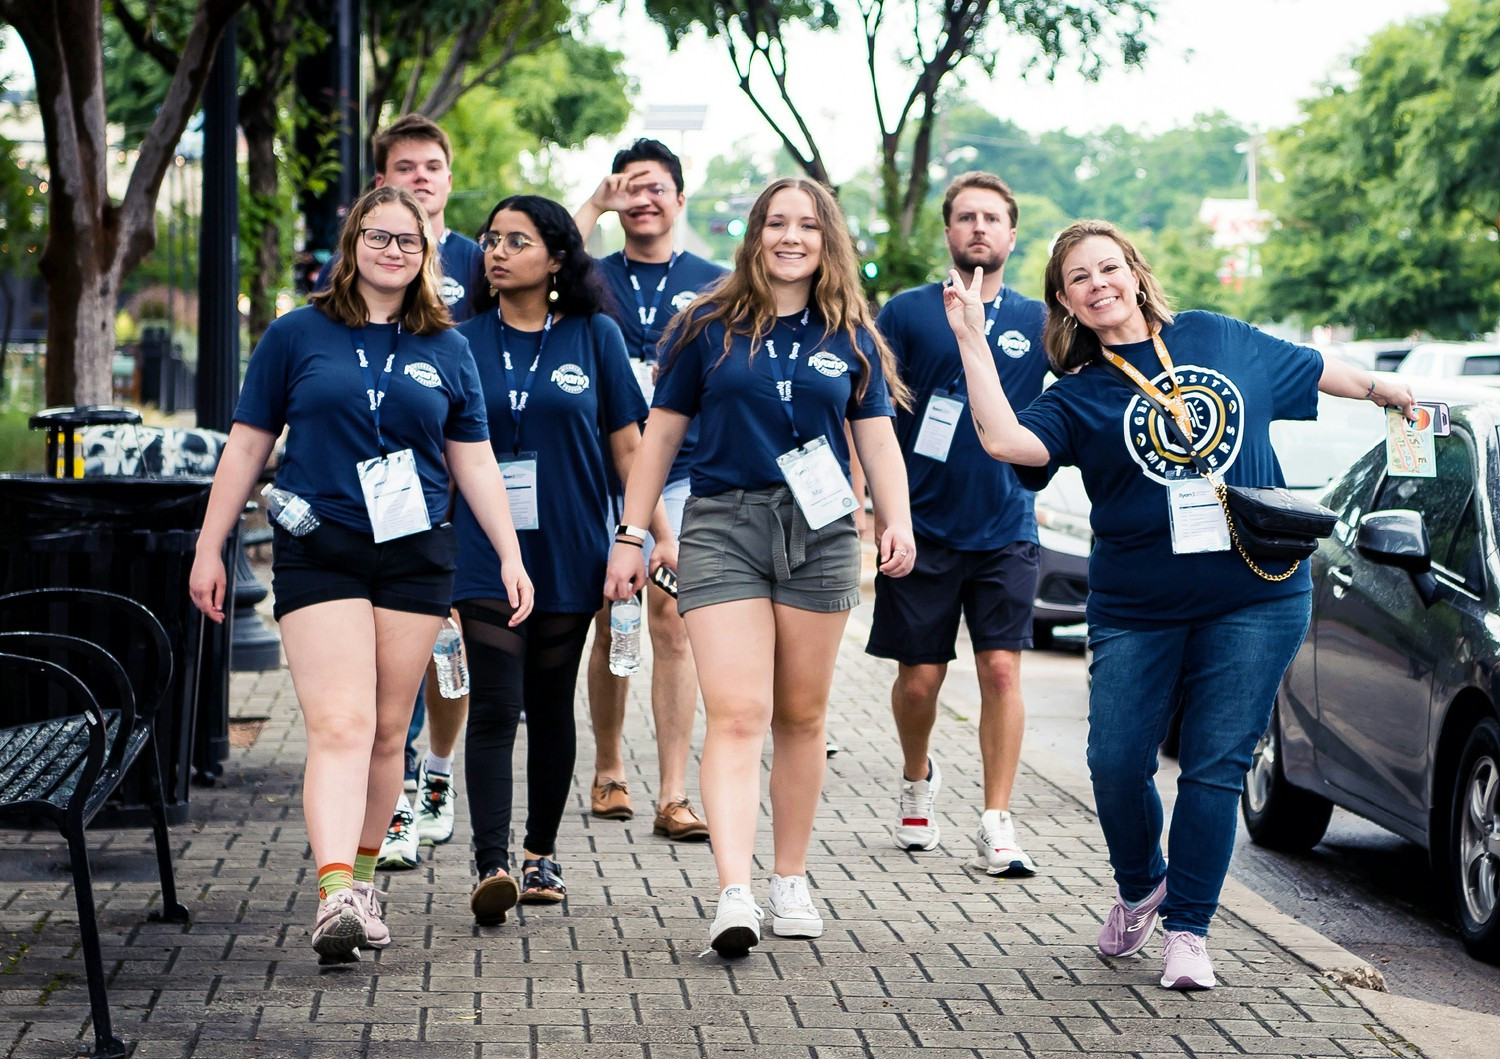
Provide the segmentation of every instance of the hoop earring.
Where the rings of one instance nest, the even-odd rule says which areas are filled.
[[[1071,314],[1065,315],[1065,327],[1068,334],[1071,335],[1077,330],[1077,322],[1075,317]]]
[[[1138,288],[1138,290],[1136,302],[1139,307],[1144,307],[1146,303],[1146,297],[1142,288]]]

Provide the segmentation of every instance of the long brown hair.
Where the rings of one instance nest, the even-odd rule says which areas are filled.
[[[749,335],[752,358],[777,321],[775,296],[762,254],[762,235],[774,195],[789,188],[804,191],[811,198],[822,235],[821,259],[810,298],[825,324],[825,336],[842,329],[862,370],[855,397],[862,400],[870,378],[870,366],[857,341],[861,330],[872,340],[893,402],[910,408],[910,393],[900,376],[892,352],[877,329],[859,279],[857,255],[846,222],[833,196],[820,182],[791,177],[775,180],[759,195],[748,214],[745,236],[735,253],[733,271],[672,319],[663,337],[662,348],[670,351],[664,361],[668,364],[678,351],[716,320],[725,326],[724,357],[730,353],[732,335]]]
[[[331,318],[353,328],[363,327],[370,322],[368,308],[357,287],[357,256],[361,229],[370,213],[381,205],[395,204],[405,207],[416,220],[424,240],[421,269],[405,290],[398,321],[407,332],[428,335],[451,327],[453,322],[441,295],[441,275],[437,249],[425,211],[407,190],[387,185],[366,191],[349,210],[339,237],[338,253],[327,288],[312,295],[309,301]]]
[[[1168,298],[1148,264],[1128,238],[1113,224],[1102,220],[1084,220],[1071,225],[1056,237],[1044,275],[1044,294],[1048,312],[1043,333],[1043,341],[1051,367],[1059,375],[1071,372],[1099,357],[1101,346],[1096,334],[1064,310],[1059,297],[1064,288],[1063,263],[1067,255],[1085,239],[1096,236],[1108,238],[1120,247],[1126,264],[1136,278],[1144,298],[1141,309],[1148,325],[1158,327],[1172,322],[1173,316]]]

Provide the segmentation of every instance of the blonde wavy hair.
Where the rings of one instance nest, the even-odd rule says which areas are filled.
[[[855,396],[862,400],[870,378],[870,366],[856,339],[862,330],[874,343],[892,400],[904,408],[910,407],[910,393],[899,374],[893,353],[880,334],[860,282],[857,254],[845,220],[831,193],[822,184],[808,179],[791,177],[775,180],[759,195],[748,214],[745,235],[735,254],[733,271],[674,317],[662,338],[662,349],[669,351],[663,362],[669,365],[675,354],[713,322],[725,325],[724,356],[730,353],[732,335],[749,336],[752,359],[777,322],[775,296],[762,254],[762,237],[772,200],[778,192],[788,189],[802,190],[810,196],[822,235],[821,261],[811,291],[811,302],[826,324],[825,336],[843,330],[862,369]]]
[[[349,211],[339,237],[338,251],[328,287],[312,295],[309,301],[331,318],[353,328],[363,327],[370,322],[368,306],[357,288],[357,257],[361,229],[370,213],[380,206],[394,204],[404,207],[412,214],[424,239],[421,266],[417,275],[407,286],[398,317],[401,327],[408,332],[425,335],[436,333],[452,326],[453,321],[441,295],[441,274],[437,248],[425,211],[407,190],[387,185],[369,190],[360,197]]]
[[[1056,237],[1044,275],[1044,294],[1048,312],[1043,333],[1043,341],[1051,368],[1059,375],[1074,371],[1099,357],[1101,346],[1096,334],[1065,311],[1059,297],[1064,289],[1063,263],[1068,254],[1086,239],[1096,236],[1108,238],[1120,247],[1125,263],[1137,280],[1144,299],[1140,306],[1148,326],[1159,327],[1171,323],[1173,318],[1169,300],[1148,264],[1128,238],[1113,224],[1102,220],[1085,220],[1073,223]]]

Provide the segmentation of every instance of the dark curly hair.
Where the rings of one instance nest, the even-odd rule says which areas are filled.
[[[574,219],[563,205],[545,197],[529,193],[504,197],[493,208],[487,218],[484,230],[489,230],[497,214],[505,209],[524,213],[535,226],[549,255],[558,261],[560,266],[554,278],[558,299],[554,304],[557,311],[566,316],[587,316],[613,310],[613,302],[595,261],[587,252]],[[492,291],[487,294],[488,306],[493,307],[498,301]]]

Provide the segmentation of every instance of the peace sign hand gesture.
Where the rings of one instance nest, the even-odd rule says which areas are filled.
[[[967,335],[982,340],[984,329],[984,308],[980,293],[983,280],[983,268],[976,267],[970,284],[966,288],[957,269],[950,269],[950,283],[944,287],[943,296],[944,308],[950,327],[957,338],[962,339]]]

